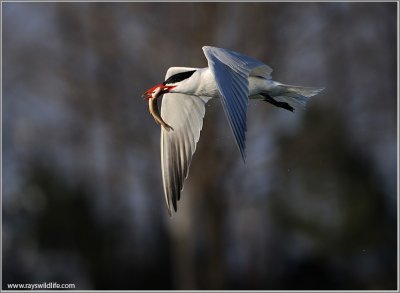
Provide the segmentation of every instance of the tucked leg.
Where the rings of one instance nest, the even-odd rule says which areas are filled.
[[[277,101],[273,98],[270,96],[266,94],[260,94],[264,97],[264,101],[266,101],[270,103],[275,106],[280,107],[289,111],[293,112],[294,110],[294,108],[287,103],[285,102],[281,102]]]

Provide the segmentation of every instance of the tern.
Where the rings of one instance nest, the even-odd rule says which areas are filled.
[[[246,118],[249,99],[262,100],[268,102],[273,105],[294,112],[293,105],[304,107],[309,99],[320,92],[325,88],[306,87],[287,85],[272,80],[271,76],[272,70],[269,66],[255,59],[230,50],[208,46],[203,46],[203,51],[208,62],[208,67],[204,68],[180,67],[172,67],[167,70],[164,82],[156,85],[145,92],[142,96],[149,101],[149,110],[155,120],[161,127],[161,165],[163,185],[168,212],[172,214],[171,203],[175,212],[177,211],[177,202],[180,198],[184,181],[188,175],[189,167],[199,139],[205,113],[205,105],[211,98],[219,98],[221,102],[241,155],[245,161],[245,146]],[[163,95],[160,113],[157,101]]]

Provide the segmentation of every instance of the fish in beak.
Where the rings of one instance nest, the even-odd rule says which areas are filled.
[[[158,98],[158,96],[162,95],[169,92],[172,89],[176,87],[177,86],[167,86],[163,84],[158,84],[156,85],[145,92],[142,96],[145,99]],[[155,96],[156,90],[157,92],[157,96]]]
[[[162,118],[160,114],[158,105],[157,101],[160,96],[164,94],[169,92],[171,89],[175,87],[176,86],[166,86],[162,84],[159,84],[151,88],[142,95],[142,96],[145,100],[147,98],[149,102],[149,111],[150,113],[158,124],[163,127],[167,131],[173,130],[173,128],[166,123]]]

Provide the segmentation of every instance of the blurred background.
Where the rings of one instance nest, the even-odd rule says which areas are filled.
[[[75,283],[77,289],[233,289],[304,289],[397,289],[397,3],[46,3],[2,3],[3,55],[2,113],[3,117],[2,228],[3,288],[9,283],[46,282]],[[287,84],[327,87],[323,93],[313,98],[305,111],[298,109],[294,114],[261,101],[251,102],[248,111],[247,162],[242,161],[219,101],[209,101],[202,133],[176,215],[168,216],[161,180],[158,128],[140,94],[162,80],[169,66],[207,67],[201,48],[204,44],[231,49],[263,61],[274,69],[273,79]]]

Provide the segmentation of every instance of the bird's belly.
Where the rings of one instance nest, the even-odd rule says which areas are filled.
[[[205,69],[202,73],[202,81],[201,86],[196,89],[194,95],[199,96],[205,96],[215,98],[221,98],[221,95],[216,83],[216,81],[213,77],[211,71]],[[257,95],[261,93],[267,93],[274,90],[279,83],[272,80],[260,77],[250,76],[248,80],[249,82],[249,97]]]

